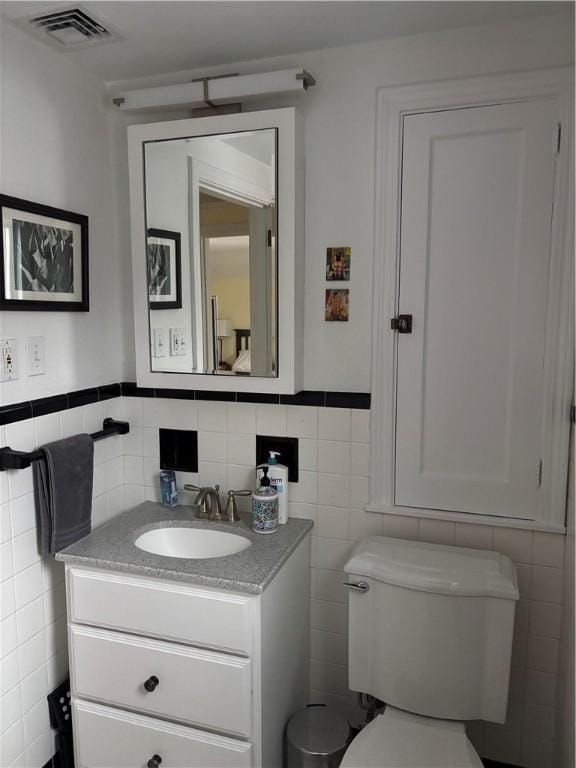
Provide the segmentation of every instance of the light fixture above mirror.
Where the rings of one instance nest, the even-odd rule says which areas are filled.
[[[305,91],[316,83],[314,77],[304,69],[289,69],[269,72],[245,75],[234,74],[221,76],[200,78],[184,83],[140,89],[123,92],[113,99],[113,103],[123,111],[166,109],[179,107],[202,108],[242,102],[249,99],[283,93],[296,93]]]

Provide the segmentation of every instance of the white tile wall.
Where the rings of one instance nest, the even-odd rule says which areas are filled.
[[[516,563],[521,595],[517,610],[508,719],[504,726],[479,723],[470,724],[470,735],[482,755],[528,768],[552,768],[564,546],[564,536],[482,526],[367,513],[362,509],[368,493],[369,414],[366,410],[131,398],[121,398],[0,428],[0,443],[26,448],[86,429],[98,429],[104,415],[127,419],[132,427],[129,435],[97,443],[93,515],[95,527],[144,499],[158,500],[158,426],[199,429],[199,473],[178,473],[178,483],[220,484],[223,489],[249,486],[253,478],[256,432],[299,437],[300,441],[300,482],[289,486],[291,516],[313,519],[311,627],[311,700],[335,705],[353,719],[359,718],[354,695],[347,690],[347,596],[343,587],[343,566],[355,541],[367,535],[377,534],[497,550],[510,555]],[[43,766],[53,750],[48,723],[45,696],[67,672],[63,570],[53,561],[38,558],[30,472],[0,472],[0,540],[2,563],[2,766]],[[181,500],[191,501],[191,495],[181,491]]]
[[[54,754],[53,734],[50,728],[46,697],[68,674],[65,604],[64,569],[54,558],[40,558],[31,469],[0,472],[1,624],[0,766],[5,767],[41,768]],[[80,432],[101,429],[103,417],[129,414],[129,419],[141,425],[141,404],[128,404],[113,400],[0,427],[0,444],[23,450],[31,450],[42,444]],[[124,470],[123,441],[118,436],[95,444],[95,467],[93,513],[93,526],[98,525],[124,509]],[[130,434],[130,442],[139,448],[139,462],[143,462],[141,434]]]
[[[547,768],[552,756],[559,631],[561,616],[562,576],[564,536],[511,529],[367,513],[362,509],[368,494],[369,414],[366,410],[226,403],[169,401],[168,410],[175,426],[181,426],[186,412],[191,429],[198,421],[199,437],[199,480],[202,484],[218,482],[225,488],[251,483],[254,460],[254,433],[286,435],[300,438],[300,483],[290,485],[290,515],[315,520],[313,543],[311,620],[312,626],[312,699],[335,705],[355,720],[358,716],[354,695],[347,691],[347,607],[342,568],[355,541],[367,535],[377,534],[496,550],[510,555],[516,564],[521,591],[516,620],[509,712],[506,726],[471,723],[470,734],[483,756],[521,766]],[[144,472],[144,483],[124,486],[137,498],[157,498],[157,462],[153,461]],[[125,439],[125,480],[136,478],[138,469],[129,456],[143,456],[137,437]],[[137,398],[128,407],[137,415]],[[145,405],[147,414],[156,412],[152,405]]]

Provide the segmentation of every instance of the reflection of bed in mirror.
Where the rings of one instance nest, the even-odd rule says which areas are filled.
[[[250,338],[251,333],[250,329],[234,329],[235,339],[236,359],[232,366],[232,371],[240,375],[250,373],[251,369]]]

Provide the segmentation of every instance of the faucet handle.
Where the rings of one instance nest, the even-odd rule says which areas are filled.
[[[252,496],[252,491],[248,489],[244,489],[242,490],[229,490],[227,496],[228,496],[224,516],[227,521],[232,522],[238,522],[240,519],[235,496]]]

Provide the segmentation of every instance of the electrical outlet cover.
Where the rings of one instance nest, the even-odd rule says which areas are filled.
[[[154,328],[153,331],[153,356],[156,358],[163,357],[167,356],[167,334],[165,328]]]
[[[15,339],[6,340],[0,341],[0,381],[8,381],[18,379],[17,352],[17,343]]]
[[[42,336],[35,336],[31,337],[28,337],[26,346],[27,360],[27,370],[28,376],[32,376],[41,375],[46,373],[45,360],[45,338]]]
[[[170,328],[170,356],[181,356],[186,355],[186,346],[185,329],[181,328]]]

